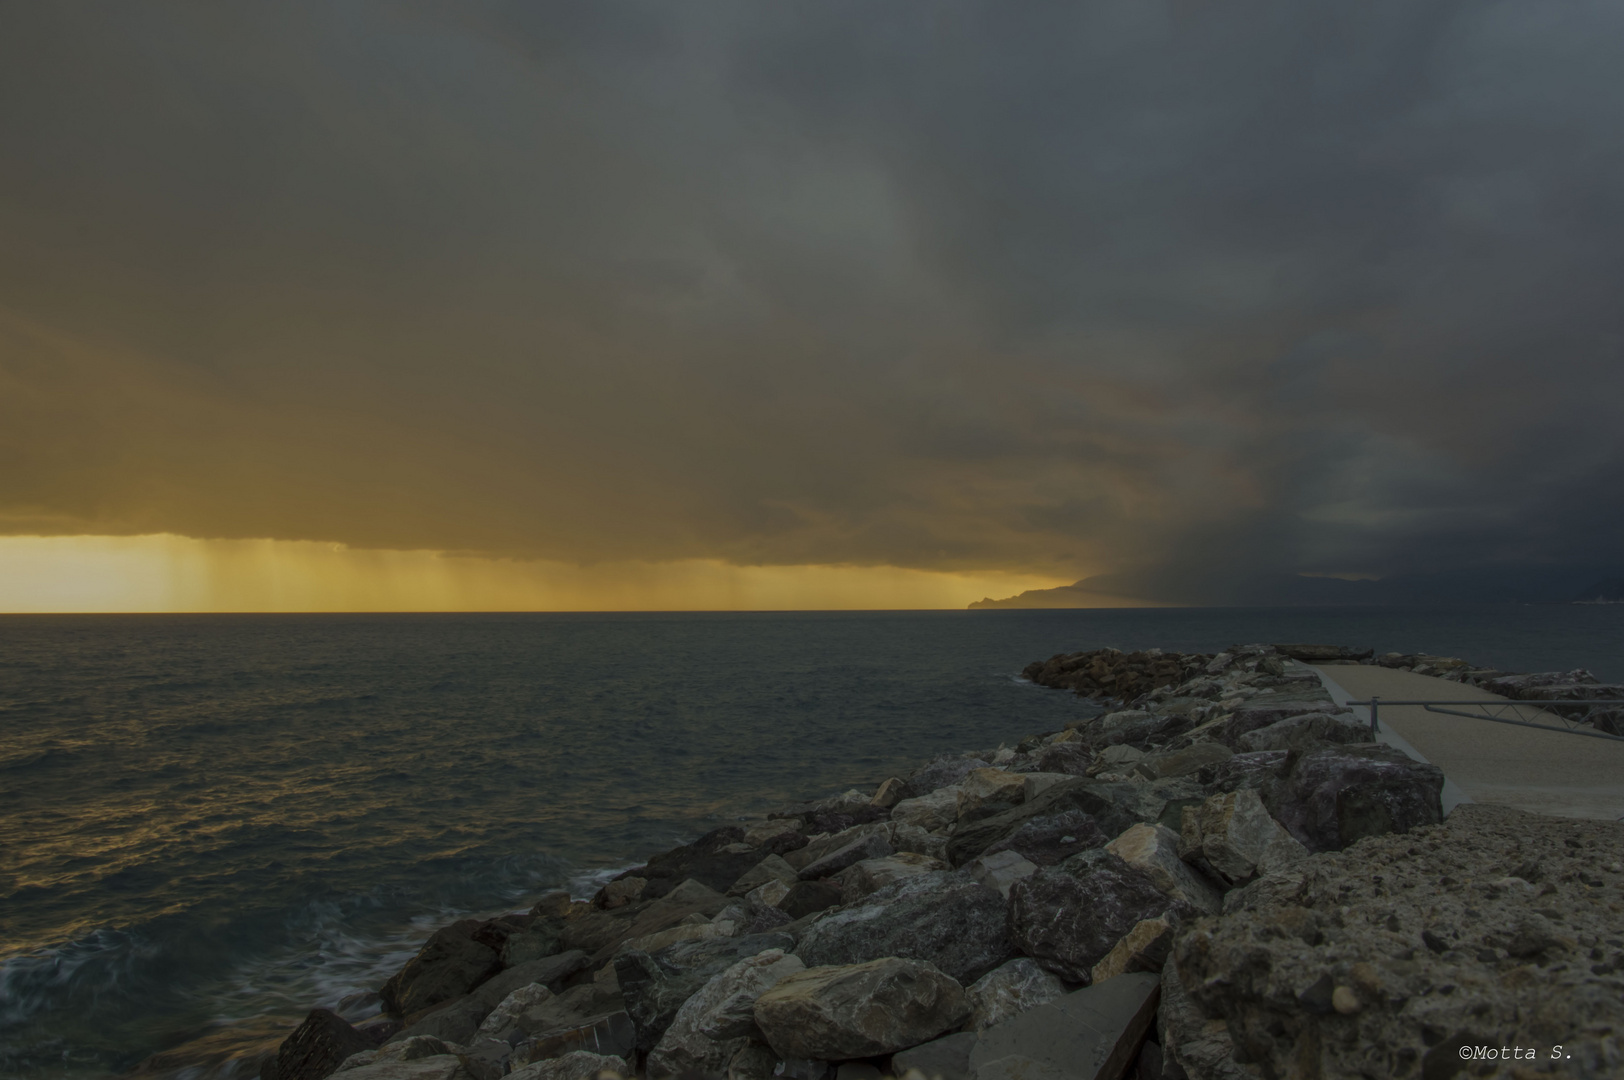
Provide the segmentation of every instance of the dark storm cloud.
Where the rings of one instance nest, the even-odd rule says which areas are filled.
[[[1618,549],[1624,262],[1624,13],[1604,3],[937,3],[883,4],[16,4],[0,20],[0,521],[12,532],[144,532],[281,537],[573,559],[685,557],[1122,574],[1144,593],[1224,599],[1235,582],[1272,572],[1419,574],[1471,566],[1605,565]]]

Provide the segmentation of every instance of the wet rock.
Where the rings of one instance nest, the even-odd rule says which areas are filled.
[[[1414,761],[1397,749],[1381,744],[1356,744],[1313,751],[1298,758],[1280,785],[1271,808],[1274,817],[1310,851],[1337,851],[1362,838],[1387,834],[1438,823],[1442,819],[1441,796],[1444,775],[1436,766]]]
[[[1104,846],[1111,838],[1102,831],[1092,815],[1080,810],[1069,810],[1028,819],[1003,838],[987,848],[982,858],[1004,851],[1013,851],[1038,866],[1054,865],[1084,850]]]
[[[791,886],[798,878],[797,871],[779,855],[770,855],[739,877],[727,891],[727,896],[743,896],[769,881],[779,881]]]
[[[963,1023],[970,1011],[961,985],[928,963],[887,956],[864,964],[812,968],[784,980],[755,1000],[754,1017],[767,1042],[781,1057],[823,1060],[846,1060],[887,1054],[923,1043]]]
[[[714,977],[742,959],[772,949],[793,950],[796,939],[783,933],[767,933],[672,946],[656,954],[628,953],[615,959],[615,970],[624,1007],[637,1029],[636,1048],[645,1053],[652,1050],[674,1019],[682,1004]]]
[[[559,1057],[533,1063],[509,1074],[511,1080],[599,1080],[605,1076],[632,1077],[633,1070],[625,1058],[586,1051],[573,1051]]]
[[[943,872],[952,869],[943,860],[909,852],[898,852],[889,856],[864,860],[839,873],[837,881],[842,891],[842,903],[852,904],[880,889],[902,880],[922,874]]]
[[[623,907],[642,898],[648,884],[647,879],[634,876],[615,879],[609,882],[602,888],[594,899],[595,906],[608,910]]]
[[[817,880],[832,876],[864,860],[877,859],[894,854],[887,833],[877,832],[862,837],[809,863],[799,871],[799,878],[804,881]]]
[[[978,1040],[974,1031],[946,1035],[895,1054],[892,1059],[892,1072],[899,1077],[907,1076],[911,1072],[917,1072],[929,1080],[970,1080],[969,1059],[971,1051]]]
[[[1100,962],[1094,965],[1091,973],[1092,983],[1098,983],[1121,974],[1138,971],[1161,972],[1170,952],[1176,927],[1173,919],[1163,916],[1155,919],[1143,920],[1125,935]]]
[[[275,1055],[260,1071],[264,1080],[321,1080],[336,1070],[341,1063],[352,1055],[375,1048],[378,1044],[328,1009],[315,1009],[310,1012],[302,1023],[280,1044]]]
[[[786,978],[806,969],[799,958],[774,948],[740,961],[710,980],[685,1002],[647,1060],[647,1074],[654,1079],[685,1074],[716,1075],[723,1071],[736,1053],[747,1046],[756,1032],[753,1009],[757,997]]]
[[[1219,742],[1203,741],[1183,749],[1147,755],[1133,765],[1133,772],[1152,780],[1189,775],[1201,769],[1219,764],[1233,756],[1233,751]]]
[[[646,866],[629,871],[621,877],[640,877],[648,880],[641,893],[643,899],[656,900],[663,897],[686,881],[691,880],[719,893],[724,892],[742,875],[761,860],[763,853],[743,844],[744,830],[729,825],[706,834],[691,844],[681,846],[651,858]]]
[[[836,906],[843,902],[843,893],[840,885],[827,881],[801,881],[791,888],[779,902],[777,906],[794,919],[799,919],[811,914]]]
[[[1012,883],[1037,871],[1038,865],[1026,859],[1017,852],[1007,850],[984,855],[970,863],[964,868],[966,875],[1007,898]]]
[[[1230,883],[1241,883],[1257,873],[1280,869],[1307,855],[1307,850],[1269,814],[1255,788],[1212,796],[1199,807],[1186,809],[1179,849],[1184,858],[1199,857],[1200,862]]]
[[[521,987],[537,983],[543,984],[556,993],[562,990],[564,981],[589,966],[588,957],[577,949],[525,963],[503,971],[480,985],[474,995],[489,1008],[493,1008],[508,995]]]
[[[1245,752],[1273,750],[1308,750],[1322,743],[1344,744],[1366,742],[1370,737],[1369,726],[1359,721],[1350,713],[1313,712],[1287,718],[1240,736],[1236,741],[1238,748]]]
[[[1133,826],[1107,845],[1106,849],[1129,865],[1143,872],[1162,892],[1207,914],[1217,914],[1222,906],[1222,893],[1183,861],[1178,854],[1180,835],[1163,826],[1142,823]]]
[[[965,989],[972,1013],[966,1028],[973,1032],[978,1032],[1064,995],[1066,991],[1060,980],[1028,958],[1019,957],[996,968]]]
[[[860,825],[889,820],[889,812],[886,808],[870,804],[865,805],[849,813],[823,812],[809,814],[806,818],[808,832],[832,834],[847,830]]]
[[[428,1036],[450,1043],[465,1044],[472,1038],[493,1007],[478,995],[466,995],[461,998],[435,1006],[412,1015],[400,1031],[390,1038],[390,1042],[404,1041],[415,1037]]]
[[[1318,1075],[1330,1080],[1368,1076],[1447,1075],[1460,1044],[1563,1045],[1562,1065],[1571,1077],[1616,1075],[1619,1050],[1611,1033],[1624,1029],[1624,998],[1609,965],[1597,964],[1586,951],[1616,952],[1618,913],[1596,899],[1578,876],[1586,865],[1610,865],[1624,856],[1624,824],[1534,816],[1502,807],[1466,803],[1441,825],[1370,838],[1340,852],[1315,855],[1246,889],[1247,901],[1220,919],[1198,922],[1179,938],[1173,953],[1179,979],[1205,1017],[1224,1021],[1240,1056],[1257,1063],[1265,1075]],[[1541,886],[1503,884],[1507,869],[1538,860],[1546,880]],[[1532,916],[1547,924],[1534,927],[1527,957],[1511,955]],[[1530,912],[1530,891],[1542,906]]]
[[[1136,1062],[1140,1046],[1156,1020],[1160,981],[1154,974],[1128,974],[1070,994],[1030,1010],[984,1032],[970,1054],[970,1067],[978,1080],[1018,1080],[1041,1077],[1076,1077],[1082,1080],[1117,1080]]]
[[[593,1018],[575,1027],[550,1029],[522,1040],[515,1046],[510,1061],[518,1072],[518,1066],[560,1057],[578,1051],[624,1058],[634,1053],[636,1045],[636,1028],[624,1010]]]
[[[969,983],[1016,954],[1005,928],[1005,900],[995,891],[960,874],[929,874],[912,877],[877,891],[860,903],[829,914],[803,931],[796,952],[809,967],[851,965],[886,957],[897,957],[929,963],[961,984]]]
[[[389,1012],[399,1016],[407,1016],[465,994],[501,969],[499,950],[509,935],[504,935],[492,944],[477,939],[476,934],[484,927],[478,920],[462,920],[435,932],[414,958],[384,984],[380,991],[380,998]]]
[[[618,952],[633,948],[651,952],[677,940],[728,935],[719,929],[707,932],[695,929],[667,935],[663,940],[655,936],[685,924],[691,927],[718,914],[728,903],[727,897],[704,884],[690,879],[682,882],[659,899],[641,909],[632,920],[620,922],[616,932],[593,955],[594,963],[601,963]]]
[[[1196,914],[1195,909],[1166,895],[1149,876],[1106,851],[1095,850],[1034,874],[1012,886],[1008,907],[1009,934],[1018,949],[1069,982],[1088,983],[1092,969],[1138,922],[1171,913],[1180,918]]]
[[[910,775],[906,787],[905,799],[918,797],[943,787],[956,784],[976,769],[989,767],[991,763],[981,758],[944,755],[933,760]]]

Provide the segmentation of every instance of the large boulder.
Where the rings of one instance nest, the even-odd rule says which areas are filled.
[[[1618,914],[1601,897],[1618,897],[1624,856],[1624,823],[1539,816],[1489,804],[1458,806],[1444,824],[1369,839],[1338,853],[1316,855],[1247,888],[1247,902],[1180,935],[1173,954],[1179,979],[1208,1021],[1224,1021],[1239,1057],[1257,1064],[1265,1076],[1317,1076],[1325,1079],[1456,1076],[1464,1046],[1539,1047],[1544,1060],[1554,1045],[1562,1045],[1561,1072],[1570,1077],[1617,1077],[1624,1006],[1619,984]]]
[[[1362,838],[1404,831],[1442,821],[1441,795],[1444,775],[1435,765],[1415,761],[1391,746],[1373,743],[1331,747],[1299,756],[1276,791],[1272,815],[1310,851],[1338,851]]]
[[[959,1026],[969,1015],[969,1005],[961,985],[929,964],[892,956],[861,964],[811,968],[783,980],[755,1000],[754,1019],[770,1046],[784,1059],[843,1060],[887,1054],[923,1043]]]
[[[900,957],[929,963],[961,984],[971,982],[1016,954],[1007,934],[1004,898],[997,892],[963,875],[939,873],[918,875],[876,891],[858,904],[827,915],[804,931],[795,952],[810,966],[852,965],[885,957]]]
[[[760,862],[766,852],[743,843],[744,831],[735,825],[714,830],[688,845],[683,845],[651,858],[647,865],[627,871],[621,877],[639,877],[646,880],[640,895],[645,900],[659,899],[688,879],[724,894],[740,876]]]
[[[1214,795],[1199,806],[1184,810],[1179,850],[1183,857],[1205,867],[1230,884],[1241,883],[1255,875],[1284,867],[1308,854],[1307,849],[1270,815],[1256,789],[1244,788],[1237,791]]]
[[[262,1080],[322,1080],[337,1069],[344,1060],[354,1054],[373,1049],[378,1044],[371,1036],[356,1029],[336,1014],[326,1009],[315,1009],[280,1045],[274,1057],[268,1060],[261,1069]]]
[[[624,1058],[581,1050],[533,1063],[508,1074],[510,1080],[596,1080],[606,1074],[627,1077],[633,1076],[633,1070]]]
[[[1310,749],[1322,743],[1346,744],[1364,742],[1370,738],[1369,727],[1355,718],[1351,713],[1312,712],[1286,718],[1244,734],[1235,741],[1240,750],[1247,752],[1274,750]]]
[[[771,854],[738,878],[727,891],[727,896],[734,897],[747,895],[769,881],[778,881],[791,886],[798,878],[797,871],[779,855]]]
[[[1024,802],[1026,785],[1024,774],[991,767],[971,771],[956,786],[959,795],[955,822],[960,825],[1010,810]]]
[[[959,803],[957,786],[946,786],[920,795],[899,801],[890,810],[891,821],[932,832],[940,832],[952,826],[957,820]]]
[[[1183,901],[1205,914],[1218,914],[1222,903],[1222,894],[1214,885],[1182,860],[1179,854],[1180,835],[1163,826],[1141,823],[1131,827],[1106,846],[1106,850],[1149,877],[1162,892],[1175,899]]]
[[[1156,1019],[1160,980],[1151,973],[1127,974],[1067,995],[1030,1010],[982,1033],[971,1053],[969,1066],[977,1080],[1033,1080],[1050,1077],[1084,1080],[1116,1080],[1126,1074],[1136,1060],[1139,1050]]]
[[[884,858],[894,852],[887,834],[882,831],[860,837],[804,866],[799,872],[799,878],[804,881],[817,880],[833,876],[864,860]]]
[[[891,822],[873,822],[810,838],[805,845],[783,856],[786,862],[798,872],[810,864],[865,837],[876,835],[889,839],[891,834]]]
[[[408,1016],[438,1004],[464,995],[501,969],[500,950],[511,934],[493,935],[487,932],[487,924],[473,919],[456,922],[433,933],[416,956],[384,984],[379,993],[385,1009],[398,1016]]]
[[[710,980],[682,1005],[672,1022],[647,1059],[646,1070],[652,1080],[683,1074],[716,1075],[724,1072],[731,1058],[749,1042],[756,1031],[753,1009],[756,998],[786,978],[806,969],[800,959],[774,948],[739,961]]]
[[[1115,836],[1131,825],[1143,821],[1157,821],[1167,805],[1167,796],[1156,785],[1132,782],[1077,779],[1055,784],[1034,798],[1013,809],[955,830],[948,845],[949,860],[956,866],[962,866],[1014,832],[1030,820],[1071,810],[1078,810],[1091,815],[1106,835]]]
[[[891,855],[862,861],[841,872],[836,879],[842,888],[842,903],[853,903],[885,887],[906,879],[928,873],[944,872],[951,869],[944,861],[924,855],[908,852],[897,852]]]
[[[683,1003],[714,977],[742,959],[773,949],[794,949],[795,939],[784,933],[767,933],[673,945],[654,954],[631,952],[615,958],[615,971],[624,1007],[637,1029],[636,1046],[642,1052],[650,1052],[675,1018]]]
[[[1082,851],[1103,846],[1111,839],[1100,827],[1092,815],[1080,810],[1067,810],[1027,819],[1003,838],[992,844],[982,853],[982,858],[1004,851],[1011,851],[1040,866],[1054,865]]]
[[[459,1057],[446,1053],[408,1060],[381,1060],[345,1070],[342,1075],[344,1080],[476,1080]]]
[[[1304,700],[1270,701],[1266,698],[1240,706],[1216,728],[1214,733],[1217,739],[1234,749],[1241,750],[1240,739],[1252,731],[1270,726],[1281,721],[1317,712],[1328,714],[1347,713],[1346,709],[1333,703],[1326,694],[1323,700]]]
[[[1233,751],[1221,743],[1210,741],[1202,741],[1181,749],[1145,755],[1132,766],[1134,772],[1148,779],[1154,780],[1188,775],[1223,762],[1233,756]]]
[[[1085,731],[1085,738],[1092,749],[1100,750],[1113,745],[1128,744],[1142,749],[1155,740],[1163,740],[1192,727],[1189,717],[1155,713],[1144,710],[1122,710],[1102,716]]]
[[[983,976],[965,989],[972,1012],[967,1026],[970,1031],[979,1032],[1064,995],[1066,991],[1062,981],[1027,957],[1019,957],[1004,964]]]
[[[981,758],[950,755],[944,755],[936,758],[912,773],[908,778],[903,798],[914,798],[957,783],[976,769],[989,767],[991,763]]]
[[[1171,913],[1177,919],[1196,915],[1194,908],[1165,894],[1149,876],[1109,852],[1097,849],[1019,881],[1012,887],[1008,904],[1009,935],[1018,949],[1069,982],[1088,984],[1093,968],[1138,922]]]

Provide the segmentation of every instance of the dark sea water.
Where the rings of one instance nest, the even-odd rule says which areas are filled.
[[[0,616],[0,1076],[44,1077],[118,1075],[150,1054],[202,1036],[247,1045],[254,1033],[381,984],[433,926],[457,915],[519,908],[535,893],[565,884],[585,894],[607,873],[745,812],[881,780],[937,753],[989,746],[1060,726],[1084,707],[1077,699],[1017,679],[1027,661],[1099,645],[1214,651],[1233,642],[1305,640],[1449,654],[1516,671],[1589,666],[1599,677],[1624,680],[1624,606],[1512,606],[1453,609],[1026,611],[897,613],[329,616]]]

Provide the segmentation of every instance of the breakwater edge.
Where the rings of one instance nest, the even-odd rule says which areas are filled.
[[[1210,654],[1093,650],[1032,665],[1028,678],[1101,698],[1101,710],[1013,743],[939,756],[903,777],[729,824],[614,877],[587,899],[549,892],[520,913],[444,926],[378,990],[379,1016],[354,1025],[319,1009],[259,1063],[264,1080],[568,1078],[617,1075],[860,1080],[881,1075],[1159,1077],[1615,1075],[1624,1059],[1624,944],[1615,937],[1624,911],[1624,827],[1468,804],[1442,819],[1440,771],[1368,736],[1368,727],[1334,702],[1308,661],[1378,662],[1543,699],[1603,695],[1587,672],[1518,677],[1444,657],[1253,645]],[[1471,1056],[1477,1050],[1516,1048],[1516,1059]]]

